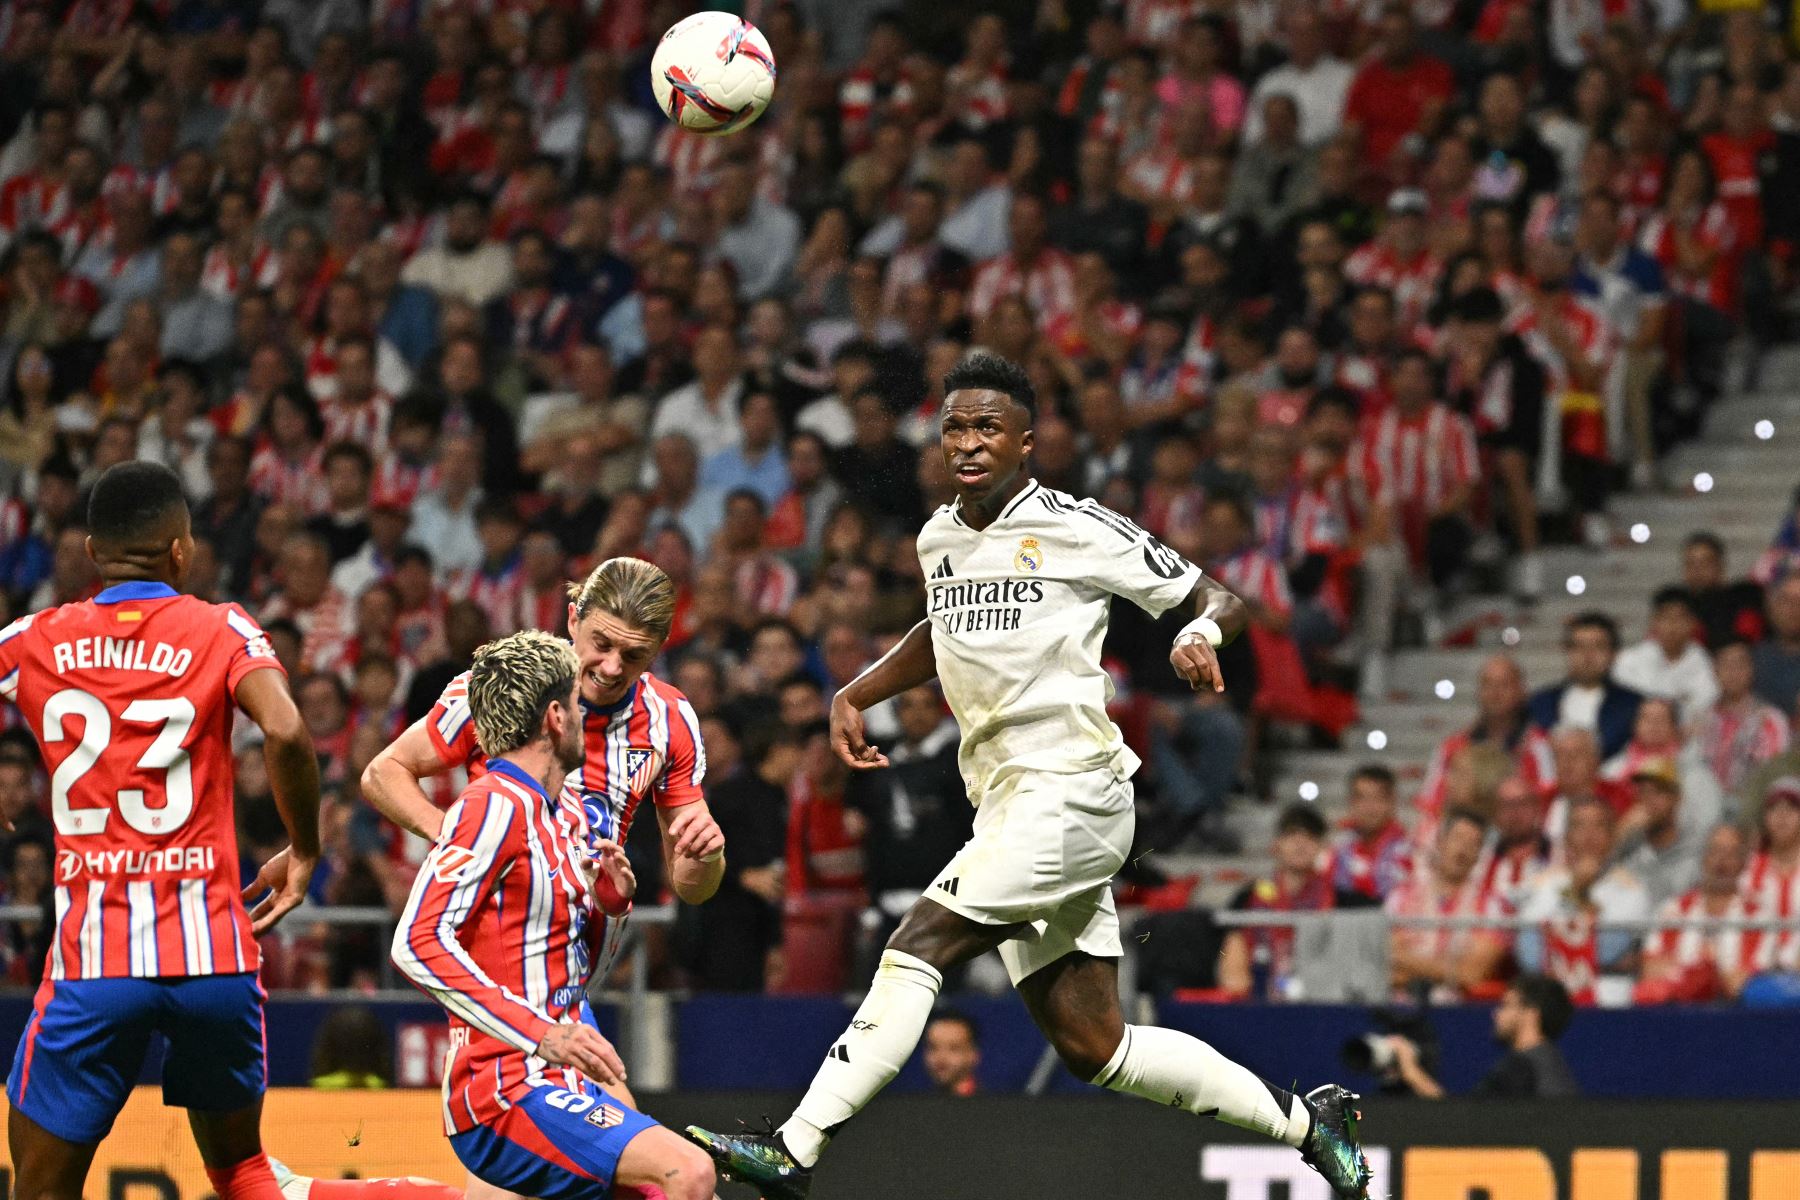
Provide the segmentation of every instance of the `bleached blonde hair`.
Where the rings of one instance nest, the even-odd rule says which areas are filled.
[[[675,588],[669,577],[662,569],[647,561],[632,557],[616,557],[600,562],[583,581],[569,585],[569,596],[574,605],[578,621],[597,609],[606,612],[624,622],[652,634],[659,640],[666,639],[672,627],[675,607]]]
[[[475,652],[466,694],[480,749],[489,757],[508,753],[530,744],[541,732],[544,715],[552,701],[567,702],[573,690],[579,662],[569,642],[538,630],[525,630],[483,645]]]

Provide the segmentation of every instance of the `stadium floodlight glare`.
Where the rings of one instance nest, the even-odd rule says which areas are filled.
[[[1376,729],[1367,733],[1366,744],[1370,750],[1381,751],[1387,746],[1388,738],[1384,731]]]
[[[1320,789],[1318,784],[1310,779],[1302,782],[1298,787],[1298,795],[1302,801],[1313,802],[1317,800],[1320,794]]]
[[[1695,491],[1703,494],[1708,493],[1714,488],[1714,478],[1710,473],[1705,471],[1695,474],[1693,481]]]
[[[1633,523],[1628,533],[1633,542],[1641,545],[1649,542],[1651,538],[1651,531],[1649,526],[1643,522]]]
[[[1456,689],[1454,683],[1449,679],[1441,679],[1436,682],[1434,689],[1436,696],[1442,700],[1450,700],[1454,697]]]
[[[1755,423],[1754,430],[1755,436],[1760,440],[1764,441],[1771,440],[1774,435],[1774,426],[1771,420],[1761,419]]]
[[[1566,589],[1571,596],[1579,596],[1585,593],[1587,586],[1585,578],[1580,575],[1571,575],[1566,582]]]
[[[1503,629],[1501,636],[1502,643],[1509,647],[1515,647],[1520,643],[1522,636],[1518,628],[1509,626]]]

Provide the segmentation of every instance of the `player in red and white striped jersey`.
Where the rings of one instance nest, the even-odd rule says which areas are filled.
[[[623,841],[641,802],[652,798],[660,826],[671,887],[684,902],[701,903],[712,896],[723,875],[723,837],[699,789],[706,763],[696,714],[680,691],[647,672],[667,637],[674,618],[674,586],[665,573],[640,559],[616,558],[601,563],[577,589],[567,609],[567,627],[582,663],[581,684],[586,756],[579,769],[568,776],[558,801],[584,836]],[[478,776],[484,764],[470,719],[464,675],[451,681],[433,709],[372,761],[362,777],[363,795],[392,822],[433,841],[445,819],[421,787],[421,780],[463,767]]]
[[[1654,999],[1706,1001],[1723,996],[1735,999],[1750,976],[1775,968],[1775,931],[1727,929],[1711,932],[1672,925],[1652,933],[1644,945],[1644,962],[1635,998],[1641,1002]],[[1738,885],[1748,853],[1744,834],[1735,826],[1721,825],[1711,833],[1703,854],[1700,884],[1663,904],[1658,916],[1669,919],[1728,918],[1755,918],[1765,913],[1758,901],[1739,892]]]
[[[582,1015],[592,920],[628,911],[635,884],[621,847],[610,839],[589,843],[549,795],[558,777],[584,759],[583,715],[574,649],[550,635],[528,630],[491,643],[476,653],[465,698],[490,769],[466,788],[451,809],[414,885],[392,945],[392,958],[408,978],[442,1004],[450,1015],[452,1051],[443,1082],[445,1132],[469,1173],[486,1185],[524,1195],[570,1197],[654,1185],[673,1200],[710,1200],[716,1177],[707,1156],[634,1110],[617,1092],[626,1072],[614,1049]]]
[[[0,695],[21,710],[49,767],[57,855],[54,928],[46,971],[8,1080],[11,1152],[22,1196],[79,1196],[94,1155],[137,1080],[151,1033],[166,1039],[164,1102],[188,1109],[209,1178],[222,1200],[279,1200],[258,1130],[266,1073],[257,937],[302,901],[320,850],[318,769],[309,734],[287,690],[285,675],[261,630],[239,606],[208,604],[176,592],[194,555],[190,516],[178,476],[160,464],[128,462],[101,475],[90,499],[88,549],[106,586],[94,599],[28,615],[0,630]],[[262,729],[274,800],[294,847],[263,871],[248,894],[273,892],[248,913],[239,892],[230,731],[239,708]]]

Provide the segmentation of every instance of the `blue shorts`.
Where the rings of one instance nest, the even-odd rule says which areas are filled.
[[[609,1194],[620,1157],[631,1139],[658,1123],[610,1096],[590,1080],[573,1092],[544,1079],[493,1123],[449,1138],[457,1157],[474,1176],[493,1186],[540,1200],[596,1200]]]
[[[164,1104],[203,1111],[234,1111],[254,1103],[266,1090],[265,994],[254,972],[213,976],[44,981],[38,991],[8,1079],[7,1094],[13,1105],[45,1130],[69,1142],[87,1145],[102,1142],[139,1078],[153,1036],[167,1042],[162,1071]]]

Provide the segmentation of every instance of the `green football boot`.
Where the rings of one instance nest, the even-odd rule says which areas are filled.
[[[1367,1200],[1371,1172],[1359,1145],[1358,1128],[1360,1113],[1354,1106],[1361,1097],[1337,1085],[1324,1085],[1307,1094],[1305,1100],[1313,1115],[1312,1128],[1300,1149],[1305,1162],[1322,1175],[1340,1200]]]
[[[706,1151],[714,1161],[722,1178],[756,1187],[764,1200],[806,1200],[812,1183],[812,1170],[801,1166],[789,1153],[772,1124],[766,1132],[753,1132],[747,1129],[735,1134],[716,1133],[693,1126],[685,1127],[685,1136]]]

